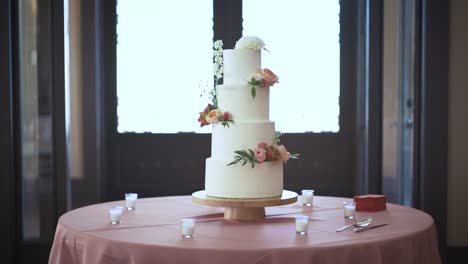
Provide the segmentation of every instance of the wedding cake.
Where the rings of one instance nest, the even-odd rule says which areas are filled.
[[[279,144],[279,137],[280,133],[275,131],[275,122],[269,120],[269,89],[278,81],[278,77],[268,68],[261,69],[261,51],[264,47],[264,43],[259,37],[242,37],[236,44],[235,49],[222,50],[222,41],[215,42],[215,88],[212,94],[213,104],[209,104],[200,115],[199,120],[201,126],[213,124],[212,137],[211,157],[206,159],[205,189],[207,195],[215,197],[228,198],[262,198],[280,196],[283,190],[283,164],[290,158],[296,158],[297,154],[291,155],[284,146]],[[218,80],[223,77],[223,85],[217,85]]]

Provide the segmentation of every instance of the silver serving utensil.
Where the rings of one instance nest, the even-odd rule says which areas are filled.
[[[367,217],[357,222],[356,223],[347,225],[340,228],[336,230],[336,232],[340,232],[352,226],[359,227],[363,227],[367,226],[372,222],[372,218],[371,217]]]
[[[360,232],[367,230],[373,229],[376,228],[388,225],[389,224],[378,224],[380,225],[375,225],[360,227],[355,228],[353,231],[357,233]]]

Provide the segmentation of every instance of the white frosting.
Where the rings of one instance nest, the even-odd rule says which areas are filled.
[[[257,69],[261,68],[261,52],[258,50],[237,50],[227,49],[223,51],[223,61],[224,67],[223,84],[239,85],[244,84],[250,80]]]
[[[237,122],[229,127],[224,127],[221,125],[217,125],[213,126],[212,141],[212,157],[219,160],[223,160],[227,161],[226,164],[233,160],[235,154],[234,151],[248,149],[246,148],[252,149],[256,147],[258,143],[263,142],[271,144],[274,136],[275,128],[274,122],[268,121],[262,122]]]
[[[228,198],[259,198],[281,196],[283,188],[283,162],[265,162],[260,164],[256,164],[253,169],[249,163],[244,166],[239,164],[228,166],[226,161],[209,158],[206,161],[205,192],[210,196]]]
[[[256,87],[256,97],[253,99],[251,92],[251,86],[246,84],[240,85],[230,85],[226,84],[218,86],[217,90],[218,100],[218,108],[223,112],[228,111],[232,113],[234,120],[259,121],[264,121],[269,120],[269,88],[264,88]]]

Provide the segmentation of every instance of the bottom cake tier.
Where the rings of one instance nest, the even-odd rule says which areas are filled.
[[[226,198],[263,198],[281,196],[283,189],[283,162],[265,162],[257,165],[253,168],[248,163],[244,166],[238,164],[226,166],[229,161],[219,160],[209,158],[206,159],[205,190],[207,195],[215,197]]]

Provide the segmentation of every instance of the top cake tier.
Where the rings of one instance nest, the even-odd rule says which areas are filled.
[[[250,80],[257,69],[261,68],[261,50],[239,50],[227,49],[223,51],[224,69],[223,83],[229,85],[233,85],[244,84]]]

